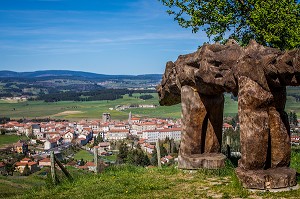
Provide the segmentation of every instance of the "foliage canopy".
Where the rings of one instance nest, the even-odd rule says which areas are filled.
[[[282,49],[290,49],[300,47],[300,6],[297,0],[240,0],[158,0],[171,9],[167,11],[170,15],[174,15],[174,20],[178,21],[179,25],[185,28],[191,27],[193,32],[197,32],[200,28],[204,30],[209,38],[213,38],[214,41],[223,41],[229,38],[233,38],[243,45],[248,44],[250,39],[254,39],[261,44],[264,45]]]

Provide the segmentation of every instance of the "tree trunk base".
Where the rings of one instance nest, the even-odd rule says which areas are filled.
[[[179,155],[178,160],[178,168],[180,169],[184,169],[191,170],[204,168],[209,169],[217,169],[225,167],[225,162],[226,156],[220,153],[206,153],[202,154],[195,154],[188,156]]]
[[[260,190],[277,191],[285,191],[292,190],[297,185],[296,176],[296,170],[286,167],[280,167],[278,168],[273,168],[265,170],[245,170],[241,168],[236,168],[236,173],[244,188],[256,190]]]

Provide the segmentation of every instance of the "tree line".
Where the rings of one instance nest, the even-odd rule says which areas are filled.
[[[40,95],[36,98],[32,98],[29,100],[42,100],[46,102],[68,101],[89,101],[108,100],[114,100],[123,98],[123,95],[127,94],[132,95],[132,93],[143,93],[147,92],[147,93],[151,92],[155,92],[156,91],[140,90],[133,90],[135,91],[124,89],[106,89],[102,90],[98,90],[85,92],[76,92],[72,91],[64,92],[51,93],[47,94],[42,94]]]

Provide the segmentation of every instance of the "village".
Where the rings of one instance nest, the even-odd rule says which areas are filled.
[[[155,147],[156,140],[172,139],[176,142],[180,141],[181,135],[181,127],[180,120],[176,121],[170,119],[142,118],[131,117],[131,112],[127,121],[112,121],[110,113],[103,113],[102,119],[89,121],[85,120],[77,122],[55,122],[55,121],[35,123],[36,122],[21,123],[13,121],[0,125],[0,129],[4,130],[10,134],[25,135],[29,140],[21,140],[11,145],[4,146],[0,150],[13,153],[24,154],[26,157],[17,162],[13,162],[16,171],[22,174],[26,165],[30,168],[30,173],[33,173],[43,166],[50,166],[50,152],[53,151],[61,160],[70,158],[72,156],[63,157],[62,152],[67,150],[72,147],[77,146],[92,153],[94,148],[98,148],[98,152],[99,156],[107,156],[112,155],[114,147],[111,144],[130,138],[140,145],[142,150],[146,153],[151,154]],[[87,162],[78,168],[89,169],[93,162]],[[0,168],[3,174],[5,162],[0,162]],[[161,161],[170,161],[163,157]]]
[[[92,154],[95,148],[97,148],[98,154],[104,161],[106,157],[119,153],[117,145],[124,140],[131,140],[131,145],[135,147],[138,145],[149,157],[155,149],[155,143],[159,140],[172,140],[174,145],[179,149],[179,143],[181,139],[181,120],[132,117],[130,112],[127,121],[116,121],[112,120],[110,113],[103,113],[101,119],[95,120],[84,120],[77,122],[64,121],[34,122],[20,123],[16,121],[11,121],[0,125],[0,129],[13,134],[29,138],[25,140],[20,140],[14,144],[2,146],[0,150],[1,154],[21,154],[16,158],[12,158],[8,155],[9,158],[1,157],[0,166],[0,171],[2,175],[7,175],[10,173],[6,164],[12,165],[11,172],[17,172],[21,175],[25,173],[31,174],[46,166],[51,166],[49,155],[53,151],[58,159],[62,160],[66,165],[73,166],[79,169],[84,169],[94,171],[96,167],[92,161],[81,162],[77,160],[77,162],[73,160],[74,151],[70,150],[75,148],[87,151]],[[161,163],[164,164],[177,161],[177,154],[169,150],[167,154],[161,158]],[[298,126],[291,125],[292,129],[291,144],[299,145],[299,134],[294,133],[298,131]],[[233,126],[228,123],[223,123],[223,132],[232,131],[236,133],[239,127],[238,124]],[[115,161],[106,161],[106,164],[115,163]]]

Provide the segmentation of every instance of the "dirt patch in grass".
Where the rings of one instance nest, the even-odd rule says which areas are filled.
[[[69,115],[80,114],[84,112],[80,111],[63,111],[65,112],[61,112],[53,115],[51,116],[64,116]]]

